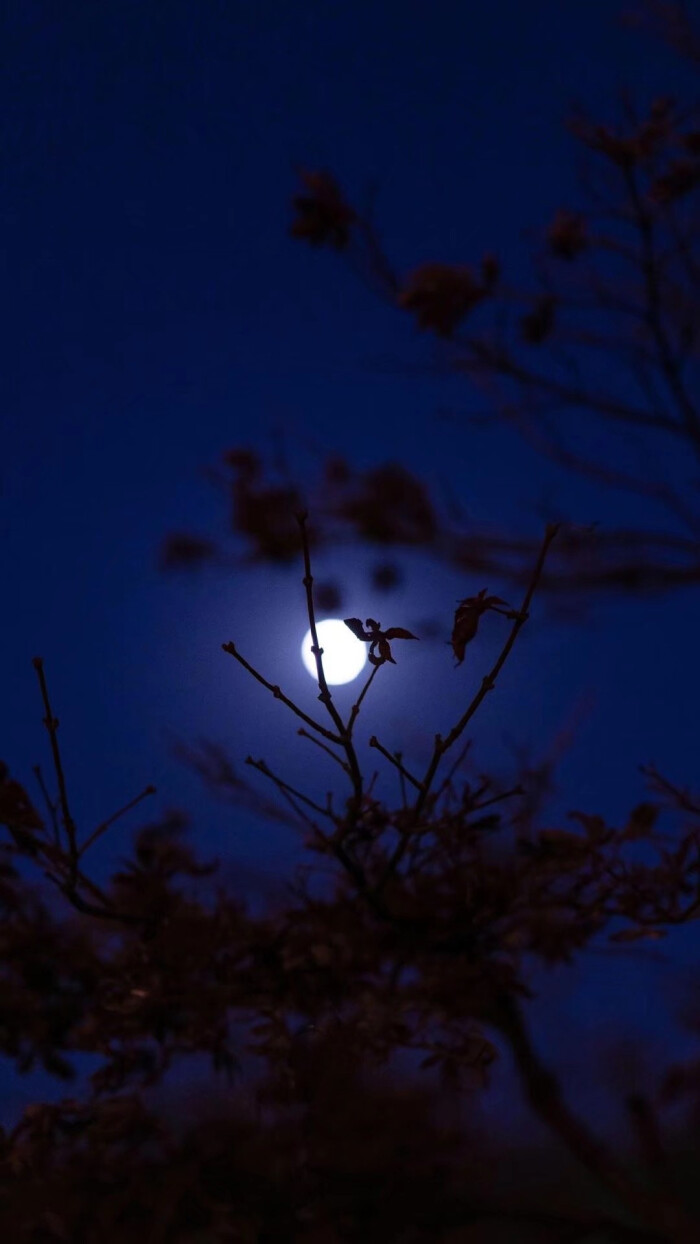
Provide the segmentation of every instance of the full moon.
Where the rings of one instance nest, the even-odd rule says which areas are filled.
[[[323,650],[322,658],[324,671],[328,684],[337,685],[348,683],[357,677],[366,663],[367,655],[366,645],[356,638],[341,619],[325,619],[317,624],[317,632],[319,645]],[[312,637],[309,629],[300,648],[304,666],[312,677],[317,678],[316,660],[311,650],[312,644]]]

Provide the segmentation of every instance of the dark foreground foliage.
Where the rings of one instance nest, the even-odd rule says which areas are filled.
[[[39,1063],[59,1078],[72,1079],[71,1054],[88,1053],[95,1058],[88,1097],[30,1107],[2,1141],[0,1223],[16,1240],[468,1240],[488,1222],[508,1221],[557,1239],[583,1238],[600,1221],[620,1239],[695,1241],[699,1224],[669,1183],[648,1183],[577,1116],[532,1041],[526,1017],[533,963],[568,962],[592,942],[657,939],[700,913],[700,807],[694,797],[650,771],[653,798],[635,807],[621,827],[577,811],[566,826],[538,826],[521,782],[506,788],[464,776],[464,732],[495,684],[525,625],[557,526],[548,526],[520,607],[502,609],[483,593],[458,605],[455,623],[475,603],[502,616],[505,635],[499,655],[450,731],[436,737],[423,773],[414,773],[374,734],[369,743],[396,771],[401,797],[396,805],[378,800],[366,776],[354,730],[372,683],[392,657],[385,646],[403,630],[367,632],[377,651],[371,672],[346,720],[340,716],[326,681],[316,633],[310,546],[306,515],[299,515],[305,591],[325,722],[310,716],[228,642],[222,648],[305,724],[299,730],[339,764],[348,788],[340,803],[294,788],[264,760],[247,759],[287,804],[289,822],[304,829],[308,850],[335,867],[331,886],[314,887],[312,870],[289,889],[289,903],[263,919],[211,881],[214,865],[196,860],[176,815],[147,826],[137,834],[133,856],[104,889],[90,879],[85,856],[114,816],[83,838],[73,822],[43,662],[36,661],[54,767],[55,799],[38,771],[48,806],[43,817],[5,768],[0,812],[8,831],[2,868],[2,1051],[22,1072]],[[477,1094],[508,1050],[530,1109],[610,1198],[593,1216],[585,1200],[556,1212],[490,1199],[470,1172],[469,1134],[440,1120],[428,1090],[380,1076],[402,1053],[419,1058],[419,1072],[456,1102]],[[207,1055],[227,1088],[205,1120],[176,1123],[147,1100],[169,1071],[195,1053]],[[692,1067],[671,1069],[658,1083],[659,1103],[642,1098],[632,1103],[650,1166],[659,1165],[659,1104],[668,1094],[694,1099],[698,1080]],[[57,913],[31,890],[21,858],[42,870],[64,899]],[[256,791],[230,768],[230,782],[254,803]],[[261,1071],[254,1083],[241,1072],[252,1055]],[[659,830],[666,812],[676,815],[675,831]]]

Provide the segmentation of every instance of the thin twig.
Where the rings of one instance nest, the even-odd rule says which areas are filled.
[[[641,267],[646,289],[646,317],[648,326],[657,347],[659,366],[670,392],[676,403],[686,435],[696,454],[700,458],[700,417],[685,387],[680,369],[664,325],[653,222],[640,193],[634,171],[630,169],[625,171],[625,180],[634,211],[633,220],[641,239],[643,258]]]
[[[493,1013],[492,1022],[508,1042],[524,1092],[534,1112],[566,1146],[569,1151],[590,1171],[641,1221],[675,1244],[693,1244],[698,1238],[698,1223],[689,1217],[684,1207],[664,1189],[650,1190],[630,1175],[611,1150],[590,1131],[587,1125],[573,1113],[563,1099],[557,1079],[543,1064],[533,1046],[517,1000],[509,995],[502,995]]]
[[[421,783],[406,769],[397,757],[381,745],[374,734],[369,741],[369,746],[381,752],[398,770],[418,791],[422,792],[423,788]]]
[[[380,667],[375,664],[356,702],[352,707],[347,726],[347,732],[350,737],[356,720],[359,713],[362,702],[370,687],[377,672]]]
[[[471,811],[480,811],[498,802],[526,793],[524,787],[520,784],[511,789],[493,796],[480,803],[472,804]]]
[[[145,926],[149,924],[149,918],[119,911],[108,907],[98,907],[82,898],[74,889],[49,873],[45,873],[46,877],[55,884],[61,891],[73,907],[82,914],[87,914],[99,919],[130,925]]]
[[[311,808],[320,815],[328,818],[335,824],[336,820],[330,812],[280,778],[271,771],[263,759],[255,761],[252,756],[248,756],[245,763],[257,769],[272,781],[282,793],[285,793],[299,800]]]
[[[34,765],[33,769],[45,803],[53,830],[54,844],[60,846],[60,830],[57,815],[57,808],[56,804],[50,797],[39,765]]]
[[[461,766],[472,745],[472,740],[468,740],[458,755],[445,778],[435,793],[435,800],[437,801],[451,783],[456,773]]]
[[[598,416],[638,427],[652,428],[674,437],[684,439],[684,430],[672,420],[657,416],[600,393],[588,393],[563,384],[550,376],[529,371],[508,356],[495,350],[485,342],[469,338],[463,343],[473,354],[473,360],[457,360],[455,367],[458,371],[474,372],[491,371],[498,375],[506,376],[522,384],[527,388],[555,396],[565,405],[589,410]]]
[[[569,470],[600,481],[611,488],[638,494],[667,508],[697,535],[699,523],[697,517],[690,512],[671,487],[660,481],[639,478],[624,471],[584,457],[561,442],[549,429],[545,430],[542,420],[536,427],[512,414],[508,417],[519,433],[537,452]]]
[[[319,691],[319,698],[326,708],[338,732],[339,740],[346,753],[353,790],[353,804],[347,827],[348,832],[356,822],[362,803],[363,785],[361,772],[358,760],[349,730],[345,726],[332,698],[327,682],[322,661],[322,650],[319,644],[315,616],[309,542],[306,523],[308,516],[306,512],[301,512],[296,516],[301,536],[304,564],[304,576],[303,583],[306,591],[307,611],[312,641],[311,650],[315,658]]]
[[[640,772],[648,779],[650,787],[667,796],[671,797],[676,806],[696,816],[700,816],[700,800],[692,796],[688,791],[678,787],[660,773],[654,765],[641,765]]]
[[[345,772],[349,774],[349,766],[335,753],[326,745],[312,735],[301,726],[296,733],[312,742],[327,753]]]
[[[519,611],[513,613],[513,623],[509,635],[497,660],[491,670],[483,679],[479,690],[458,722],[444,740],[440,734],[436,734],[433,754],[423,781],[419,786],[419,794],[413,809],[413,824],[419,820],[441,759],[459,737],[489,692],[494,688],[497,677],[513,647],[518,634],[527,619],[529,607],[543,568],[549,547],[559,531],[560,524],[548,524],[537,561],[528,587]],[[380,893],[398,866],[410,842],[411,834],[404,831],[376,886],[376,892]]]
[[[234,657],[253,677],[270,691],[276,699],[280,700],[311,727],[319,733],[333,742],[338,743],[342,741],[339,737],[314,720],[305,713],[291,700],[283,693],[278,685],[271,683],[243,658],[237,650],[233,641],[222,644],[223,650]]]
[[[323,650],[319,645],[313,598],[313,577],[311,571],[309,541],[306,527],[307,515],[305,511],[296,515],[301,534],[304,564],[304,574],[303,583],[306,591],[307,611],[312,641],[311,650],[315,660],[320,699],[329,713],[341,738],[345,735],[345,727],[332,698],[325,674],[322,657]]]
[[[65,851],[60,844],[47,843],[40,840],[33,840],[39,852],[51,867],[44,872],[46,876],[62,887],[66,887],[66,875],[70,876],[70,861]],[[76,869],[75,886],[82,886],[102,903],[106,907],[110,907],[110,902],[103,890],[77,867]]]
[[[483,678],[481,686],[461,718],[445,738],[436,743],[435,751],[422,786],[422,794],[419,798],[416,813],[420,813],[440,760],[459,737],[489,692],[494,688],[496,680],[512,649],[519,633],[527,619],[529,607],[544,566],[548,551],[560,528],[560,523],[548,524],[531,580],[520,608],[513,616],[513,623],[510,633],[496,662],[487,675]]]
[[[87,850],[109,827],[146,797],[156,792],[156,787],[150,784],[135,797],[110,817],[98,825],[78,850],[78,857],[82,856]]]
[[[35,657],[33,662],[39,681],[45,712],[44,723],[49,734],[55,773],[58,782],[59,796],[63,825],[68,839],[71,883],[74,887],[76,881],[78,853],[76,829],[70,810],[57,736],[59,721],[54,716],[51,708],[43,666],[43,658]]]
[[[102,889],[82,872],[78,869],[77,879],[77,883],[96,898],[98,899],[105,909],[111,909],[110,901]],[[65,890],[66,883],[65,878],[60,875],[57,876],[49,870],[45,870],[45,876],[56,883],[61,888]],[[52,867],[56,868],[58,862],[64,872],[66,867],[65,856],[58,861],[52,860],[47,851],[43,851],[47,858],[51,859]]]

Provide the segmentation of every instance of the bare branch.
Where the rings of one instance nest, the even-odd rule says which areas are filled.
[[[304,727],[300,727],[296,733],[301,736],[314,743],[328,755],[348,774],[350,773],[349,766],[334,752],[325,744],[305,730]]]
[[[634,170],[629,168],[626,172],[626,181],[634,213],[634,218],[641,240],[643,255],[642,269],[646,290],[646,313],[648,325],[657,347],[660,367],[680,414],[685,434],[700,459],[700,417],[684,385],[678,362],[674,355],[663,320],[654,228],[651,216],[641,197]]]
[[[422,784],[406,769],[398,758],[379,743],[379,742],[374,734],[369,741],[369,746],[379,751],[396,767],[400,774],[412,784],[417,790],[422,791]]]
[[[543,1065],[533,1047],[517,1001],[509,995],[503,995],[492,1020],[508,1041],[525,1095],[534,1112],[558,1135],[567,1148],[624,1205],[633,1211],[639,1218],[675,1244],[692,1244],[697,1238],[697,1222],[692,1220],[681,1205],[665,1190],[658,1188],[649,1190],[629,1174],[615,1156],[565,1104],[556,1077]]]
[[[57,804],[51,799],[47,788],[39,765],[34,765],[33,770],[38,784],[45,803],[53,831],[54,845],[60,845],[60,829],[57,814]]]
[[[332,699],[323,668],[322,653],[318,640],[313,599],[313,579],[311,571],[310,552],[307,528],[307,514],[303,512],[296,516],[301,534],[304,563],[304,586],[306,591],[307,609],[312,641],[312,652],[316,660],[318,683],[320,692],[319,697],[326,707],[338,731],[338,740],[345,750],[353,789],[353,803],[354,819],[358,816],[362,801],[363,783],[359,764],[349,728],[345,726]]]
[[[483,679],[481,686],[463,715],[444,740],[436,745],[434,755],[422,784],[422,792],[416,807],[416,814],[419,814],[441,758],[460,736],[487,694],[494,688],[496,680],[512,649],[519,633],[528,618],[528,610],[542,572],[549,548],[561,528],[559,524],[550,524],[547,528],[538,559],[533,572],[531,580],[519,610],[513,614],[513,623],[510,633],[498,658],[491,670]]]
[[[336,825],[338,820],[332,813],[274,774],[263,760],[255,760],[249,755],[245,763],[253,767],[269,778],[286,797],[291,797],[305,804],[320,815],[329,819]],[[310,819],[305,814],[301,814],[306,820]]]
[[[412,819],[414,824],[419,820],[441,759],[461,734],[489,691],[494,688],[497,677],[507,658],[523,625],[527,619],[529,606],[540,577],[550,545],[559,531],[559,524],[550,524],[547,528],[536,565],[528,588],[519,611],[513,613],[513,626],[499,657],[489,673],[482,681],[481,686],[462,717],[444,740],[440,734],[436,734],[433,754],[422,783],[420,783],[418,797],[414,806]],[[389,880],[395,873],[408,847],[411,837],[409,832],[404,831],[378,882],[375,892],[379,895]]]
[[[76,829],[70,810],[57,736],[59,721],[53,714],[49,699],[42,658],[36,657],[33,662],[39,681],[45,711],[44,724],[49,734],[55,773],[57,779],[63,826],[67,836],[70,865],[71,883],[74,887],[77,874],[78,851]]]
[[[651,787],[660,793],[665,795],[679,808],[690,813],[694,816],[700,817],[700,797],[695,797],[686,789],[680,788],[662,775],[654,765],[642,765],[639,770],[649,781]]]
[[[78,851],[79,857],[87,851],[87,850],[106,830],[126,813],[148,796],[156,793],[156,787],[150,784],[135,797],[110,817],[97,826],[93,832],[81,846]]]
[[[374,665],[372,670],[362,689],[358,699],[352,707],[347,727],[348,734],[351,735],[356,720],[359,713],[362,702],[365,696],[368,692],[380,666]]]
[[[270,691],[276,699],[280,700],[298,716],[319,733],[333,742],[338,744],[342,741],[339,737],[303,712],[296,704],[283,693],[278,685],[272,684],[266,679],[252,666],[242,656],[237,650],[232,640],[227,643],[222,644],[222,649],[234,657],[253,677]]]
[[[451,784],[456,773],[461,766],[467,755],[472,745],[472,741],[468,740],[459,753],[449,770],[443,781],[435,793],[435,798],[437,802],[443,794]]]

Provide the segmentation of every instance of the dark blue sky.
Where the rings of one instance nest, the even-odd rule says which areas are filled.
[[[22,0],[6,8],[1,44],[3,289],[9,313],[4,334],[0,517],[3,605],[1,755],[23,781],[47,751],[31,657],[44,655],[76,814],[85,831],[151,780],[158,785],[157,806],[189,805],[203,850],[282,872],[299,851],[288,832],[203,803],[198,783],[169,757],[168,734],[215,736],[237,757],[281,753],[292,778],[310,766],[292,721],[220,651],[229,637],[294,695],[314,697],[296,654],[305,626],[299,574],[259,570],[168,580],[156,570],[159,543],[171,529],[221,530],[226,516],[200,471],[231,444],[267,448],[275,428],[284,427],[292,456],[339,450],[361,466],[395,457],[434,484],[444,478],[477,519],[533,522],[526,507],[547,475],[520,446],[435,421],[437,409],[467,410],[471,395],[457,380],[410,370],[431,357],[409,322],[379,303],[333,259],[289,241],[288,229],[296,166],[330,167],[354,196],[373,183],[388,247],[400,268],[426,258],[466,262],[493,248],[517,271],[525,271],[524,229],[546,223],[559,205],[576,201],[574,146],[562,123],[572,101],[609,114],[621,83],[648,99],[684,77],[670,53],[619,27],[610,0],[554,5],[547,0],[492,0],[487,6],[453,3],[149,3],[53,4]],[[533,623],[475,731],[484,764],[507,757],[506,736],[543,747],[579,703],[588,707],[564,768],[560,805],[622,816],[643,794],[636,764],[652,760],[672,778],[690,782],[697,753],[698,669],[688,663],[694,597],[599,609],[582,629]],[[446,648],[414,648],[378,690],[371,725],[394,746],[417,747],[453,716],[464,695]],[[447,628],[456,597],[483,586],[416,563],[414,580],[392,600],[388,622],[411,625],[441,601]],[[608,1024],[628,960],[622,956],[558,1011],[562,1034]],[[342,560],[349,612],[365,616],[375,608],[358,565]],[[572,489],[573,519],[615,521],[615,504]],[[642,1025],[657,1002],[629,977],[627,1016]],[[118,858],[127,823],[94,853],[98,874]],[[427,705],[424,723],[413,717],[416,700]]]

